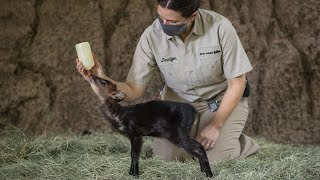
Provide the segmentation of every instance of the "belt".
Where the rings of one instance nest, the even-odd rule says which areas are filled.
[[[223,93],[223,95],[219,94],[219,95],[212,97],[206,100],[200,99],[195,100],[194,102],[209,102],[215,100],[219,102],[220,103],[224,95]]]
[[[210,111],[214,112],[218,110],[219,106],[220,106],[221,100],[216,100],[221,98],[218,97],[216,96],[207,100],[197,99],[199,100],[194,101],[194,103],[205,103],[207,104],[209,109],[210,109]]]

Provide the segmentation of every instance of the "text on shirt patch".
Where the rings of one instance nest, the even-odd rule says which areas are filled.
[[[221,55],[221,50],[219,46],[214,46],[210,47],[200,47],[199,49],[199,53],[198,51],[200,59],[210,59],[218,57],[222,56]]]
[[[222,52],[220,50],[216,50],[211,52],[200,53],[200,55],[205,55],[212,54],[216,54]]]
[[[167,55],[161,55],[159,58],[158,62],[160,66],[170,65],[179,64],[180,62],[180,60],[178,56],[173,55],[169,55],[165,54]]]
[[[177,58],[175,57],[170,57],[168,58],[162,58],[161,62],[172,62],[177,60]]]

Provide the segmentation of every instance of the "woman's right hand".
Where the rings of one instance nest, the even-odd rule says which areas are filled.
[[[95,54],[93,54],[94,64],[94,65],[91,70],[92,70],[92,74],[97,75],[95,76],[101,77],[105,76],[101,63],[99,62]]]
[[[103,69],[101,64],[97,59],[95,55],[93,55],[94,63],[95,65],[91,68],[93,69],[87,70],[85,69],[79,59],[78,57],[76,60],[76,67],[79,73],[82,75],[85,80],[89,82],[91,78],[91,77],[92,74],[96,75],[100,77],[104,76],[104,74]]]

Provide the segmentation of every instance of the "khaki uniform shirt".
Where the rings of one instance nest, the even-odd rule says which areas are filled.
[[[155,20],[152,25],[147,28],[142,35],[138,43],[133,59],[132,65],[126,81],[135,84],[146,86],[149,82],[155,69],[159,68],[163,79],[166,85],[177,95],[191,102],[198,100],[206,100],[216,96],[223,92],[227,89],[227,80],[244,74],[253,69],[235,30],[230,21],[221,15],[212,11],[200,9],[196,18],[190,34],[184,42],[177,36],[169,36],[164,33],[158,20]]]

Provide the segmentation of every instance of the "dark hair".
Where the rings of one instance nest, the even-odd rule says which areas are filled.
[[[183,17],[190,17],[194,12],[198,10],[200,6],[200,1],[202,0],[158,0],[158,3],[161,7],[170,9],[176,11],[180,12]]]

